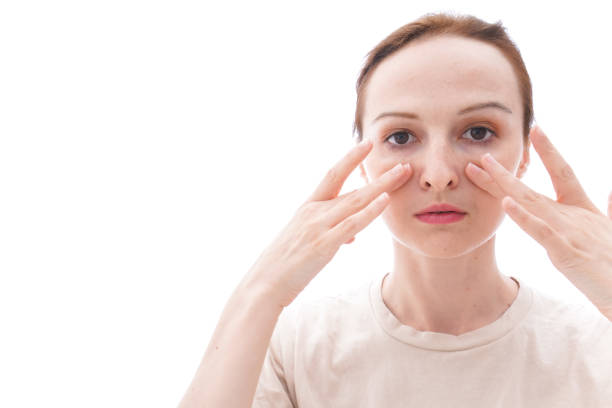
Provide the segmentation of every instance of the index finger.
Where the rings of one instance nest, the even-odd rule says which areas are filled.
[[[330,168],[325,176],[318,186],[307,201],[317,201],[330,200],[336,197],[341,190],[344,183],[348,177],[357,166],[370,152],[372,145],[371,140],[365,139],[354,147],[339,161],[331,168]]]
[[[537,124],[531,131],[530,138],[536,151],[539,155],[550,176],[557,196],[563,203],[580,206],[592,210],[596,209],[596,206],[591,202],[572,169],[546,135]],[[537,135],[534,139],[534,134]]]

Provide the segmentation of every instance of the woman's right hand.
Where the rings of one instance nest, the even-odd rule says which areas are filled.
[[[362,230],[382,213],[389,201],[387,192],[393,191],[406,182],[413,175],[409,164],[399,165],[381,175],[377,180],[351,192],[338,196],[345,181],[352,172],[365,158],[373,147],[369,140],[352,148],[335,166],[330,169],[318,187],[305,203],[300,206],[292,219],[260,256],[243,279],[242,285],[260,290],[283,308],[289,305],[315,276],[334,256],[342,244],[352,242],[356,234]]]

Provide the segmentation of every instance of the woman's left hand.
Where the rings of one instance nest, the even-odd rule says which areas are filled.
[[[472,163],[468,164],[466,172],[476,185],[498,198],[502,199],[502,207],[511,218],[527,233],[544,247],[554,266],[562,273],[612,322],[612,191],[608,198],[607,217],[591,202],[570,167],[540,128],[536,125],[529,134],[530,140],[550,175],[557,197],[556,201],[534,191],[523,183],[490,155],[486,154],[482,157],[483,169]]]

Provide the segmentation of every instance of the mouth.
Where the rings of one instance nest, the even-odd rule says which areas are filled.
[[[459,212],[453,211],[444,211],[440,212],[430,212],[418,214],[416,216],[417,219],[425,223],[432,224],[445,224],[457,222],[461,220],[465,217],[466,213]]]
[[[461,214],[467,214],[461,208],[456,206],[449,203],[435,203],[425,208],[423,208],[415,215],[430,214],[446,214],[450,213]]]

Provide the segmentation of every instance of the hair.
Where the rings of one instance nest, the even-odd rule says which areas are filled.
[[[533,118],[532,88],[530,78],[518,48],[508,35],[501,21],[491,24],[470,15],[462,15],[443,13],[429,13],[395,30],[371,50],[366,56],[366,61],[356,83],[357,98],[353,135],[357,132],[357,141],[360,142],[363,138],[363,108],[367,85],[374,69],[386,58],[416,39],[446,34],[455,35],[477,40],[490,44],[498,48],[511,64],[518,79],[520,96],[524,107],[523,124],[523,134],[525,145],[529,141],[528,137]]]

